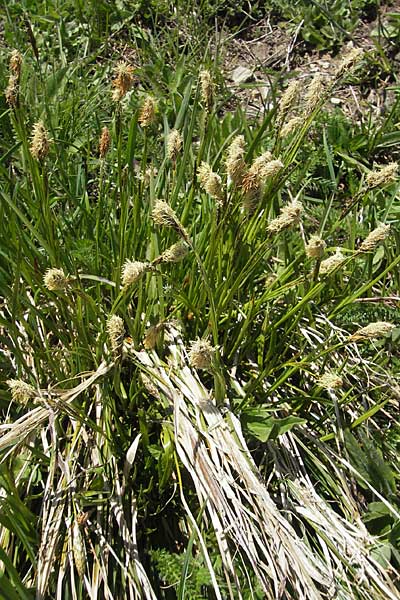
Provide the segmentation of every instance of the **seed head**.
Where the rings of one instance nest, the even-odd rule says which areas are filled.
[[[144,101],[142,108],[141,108],[138,120],[140,125],[144,128],[151,126],[155,122],[156,114],[156,103],[155,99],[151,96],[147,96]]]
[[[280,232],[290,227],[299,223],[301,215],[303,208],[302,204],[298,200],[293,200],[290,204],[285,207],[281,209],[280,215],[270,222],[267,228],[268,232],[275,234]]]
[[[226,165],[227,173],[235,186],[241,185],[246,169],[246,164],[244,159],[245,151],[245,140],[243,135],[239,135],[234,138],[228,149],[226,161]]]
[[[19,79],[21,74],[22,61],[22,57],[21,53],[17,50],[14,49],[11,54],[10,57],[9,66],[10,72],[14,75]]]
[[[8,85],[5,91],[5,98],[7,103],[11,108],[15,108],[18,106],[19,88],[19,77],[11,73],[9,77]]]
[[[137,261],[131,261],[127,259],[122,267],[121,280],[123,290],[125,290],[129,287],[137,282],[145,273],[151,269],[151,264]]]
[[[85,544],[79,525],[78,520],[74,519],[73,525],[72,536],[72,547],[74,560],[77,571],[80,578],[83,579],[86,567],[86,551]]]
[[[348,52],[343,58],[336,70],[335,75],[336,78],[339,78],[351,70],[354,66],[360,62],[363,55],[363,50],[359,48],[351,48]]]
[[[387,238],[390,232],[390,226],[388,225],[382,224],[372,231],[362,243],[359,249],[361,253],[362,252],[370,252],[374,250],[379,244],[379,243]]]
[[[157,387],[149,377],[143,373],[141,373],[141,378],[143,385],[147,392],[153,396],[157,399],[161,399],[160,393]]]
[[[326,248],[326,244],[324,240],[319,237],[320,236],[312,235],[305,249],[306,255],[308,258],[321,259],[323,255]]]
[[[190,363],[194,368],[199,369],[209,369],[212,365],[213,359],[215,354],[215,350],[207,340],[203,339],[199,339],[191,343],[191,348],[189,352],[189,359]]]
[[[224,201],[224,195],[222,187],[222,182],[221,178],[217,173],[213,172],[209,164],[205,162],[202,162],[198,170],[198,174],[199,180],[201,185],[204,189],[210,196],[216,200],[218,205],[222,205]]]
[[[155,265],[162,263],[175,263],[179,262],[184,259],[187,255],[189,251],[189,247],[187,243],[183,241],[179,241],[166,250],[158,257],[152,261],[152,264]]]
[[[125,333],[125,329],[124,322],[122,318],[116,315],[111,315],[107,321],[106,327],[109,338],[111,348],[113,353],[117,353],[121,350]]]
[[[201,99],[205,106],[207,112],[210,112],[212,107],[214,95],[214,86],[211,74],[208,70],[202,70],[199,77],[200,79]]]
[[[339,248],[337,248],[336,253],[330,257],[329,257],[321,262],[319,272],[322,275],[329,275],[338,268],[344,263],[346,259]]]
[[[394,324],[387,322],[380,321],[372,323],[358,330],[347,339],[350,341],[356,341],[384,337],[391,332],[396,327]]]
[[[398,170],[398,163],[391,163],[368,173],[366,180],[367,187],[371,189],[380,186],[386,185],[392,182],[396,179]]]
[[[311,81],[305,94],[305,103],[304,112],[307,116],[312,113],[325,93],[325,83],[324,79],[320,74],[316,74]]]
[[[171,161],[176,162],[177,157],[180,152],[182,147],[183,141],[182,137],[179,131],[175,129],[170,131],[167,142],[167,153],[168,157]]]
[[[135,80],[134,71],[132,66],[125,62],[119,62],[116,66],[114,71],[113,88],[113,92],[112,96],[114,101],[120,101],[127,93],[131,88]]]
[[[31,385],[27,383],[22,380],[11,379],[6,382],[10,390],[13,401],[17,402],[25,406],[29,400],[35,397],[37,394],[35,390]]]
[[[101,159],[104,159],[109,150],[111,143],[111,138],[110,133],[108,127],[104,126],[102,129],[101,135],[99,141],[99,154]]]
[[[283,124],[283,125],[280,131],[280,137],[282,138],[286,138],[296,130],[303,124],[304,120],[302,117],[292,117],[287,123]]]
[[[43,279],[46,288],[51,291],[64,291],[68,288],[69,280],[62,269],[54,268],[49,268],[46,272]]]
[[[30,149],[32,155],[36,160],[41,161],[46,157],[49,151],[50,143],[47,131],[42,121],[40,121],[33,125],[32,138]]]
[[[342,377],[337,374],[333,372],[327,372],[319,378],[318,383],[322,388],[327,389],[335,389],[343,387],[343,381]]]
[[[161,226],[170,227],[173,229],[187,242],[189,241],[189,237],[186,231],[183,226],[180,222],[175,212],[166,202],[160,200],[155,203],[155,205],[151,215],[153,220],[155,224]]]
[[[251,211],[254,207],[257,200],[260,195],[263,186],[268,178],[274,177],[284,166],[280,160],[273,160],[272,155],[268,150],[254,160],[249,170],[242,178],[242,189],[245,195],[244,203],[244,207]]]
[[[285,116],[293,106],[300,92],[302,86],[299,80],[292,80],[289,84],[282,96],[279,103],[277,118],[280,123]]]

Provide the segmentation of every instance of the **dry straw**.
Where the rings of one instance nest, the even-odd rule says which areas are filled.
[[[151,350],[155,349],[158,342],[160,338],[162,332],[165,327],[165,323],[162,322],[155,325],[149,327],[145,335],[143,342],[144,348],[147,350]]]

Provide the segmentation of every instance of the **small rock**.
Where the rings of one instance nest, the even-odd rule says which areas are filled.
[[[343,101],[342,99],[334,97],[331,97],[330,100],[331,103],[335,105],[338,105],[342,103]]]
[[[245,83],[249,81],[253,78],[253,71],[247,68],[242,66],[238,66],[232,71],[231,76],[232,81],[236,84],[240,84]]]

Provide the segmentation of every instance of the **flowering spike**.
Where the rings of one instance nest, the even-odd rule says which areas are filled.
[[[43,161],[48,154],[50,146],[50,142],[49,138],[48,133],[42,121],[40,121],[33,125],[32,138],[30,149],[32,155],[35,159],[39,161]]]
[[[63,291],[67,289],[69,284],[69,280],[62,269],[54,268],[49,268],[46,272],[43,279],[46,288],[51,291]]]

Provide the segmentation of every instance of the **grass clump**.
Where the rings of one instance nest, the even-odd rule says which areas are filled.
[[[224,77],[192,47],[144,30],[124,30],[124,50],[110,47],[112,33],[100,27],[97,40],[86,38],[85,19],[80,16],[81,46],[60,25],[59,36],[34,24],[35,43],[18,38],[20,53],[4,54],[1,159],[0,361],[5,375],[0,396],[0,588],[11,598],[195,598],[397,598],[399,589],[398,425],[395,418],[399,396],[398,316],[399,288],[398,181],[394,158],[380,154],[379,145],[391,123],[377,123],[373,143],[366,135],[352,154],[347,128],[360,127],[324,110],[325,100],[363,58],[352,52],[329,80],[313,80],[301,96],[298,81],[285,90],[259,120],[247,118],[240,107],[229,112],[225,92],[215,82]],[[13,29],[11,2],[6,32]]]

